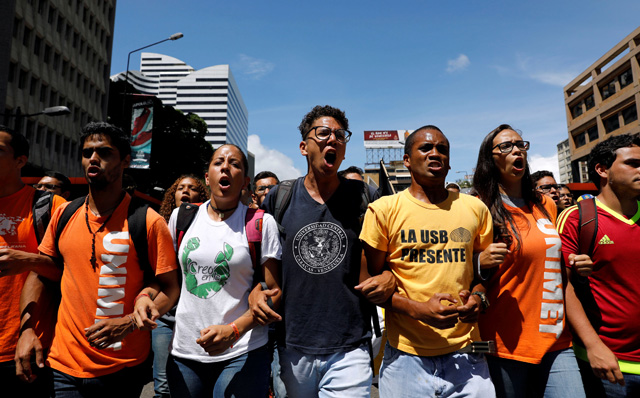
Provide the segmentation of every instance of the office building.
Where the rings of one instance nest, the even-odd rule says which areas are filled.
[[[389,180],[396,192],[406,189],[411,183],[411,178],[409,170],[405,167],[403,162],[404,150],[404,141],[414,130],[379,130],[375,131],[364,131],[364,142],[366,155],[365,172],[365,182],[371,185],[379,186],[380,161],[381,159],[388,174]]]
[[[587,182],[588,178],[586,162],[588,154],[597,143],[615,135],[640,132],[638,117],[640,98],[640,26],[600,58],[565,87],[564,92],[571,166],[572,182]]]
[[[568,138],[558,144],[557,147],[558,160],[559,170],[558,182],[563,184],[567,184],[573,182],[571,170],[571,155],[569,142]]]
[[[46,0],[1,0],[0,5],[0,114],[3,123],[22,132],[31,142],[30,163],[48,169],[57,170],[69,176],[81,176],[82,172],[78,161],[79,145],[78,140],[81,129],[90,120],[106,120],[109,79],[116,0],[102,0],[87,2],[79,0],[58,1]],[[63,116],[49,116],[15,117],[16,112],[24,115],[37,113],[46,108],[60,105],[68,107],[71,113]]]
[[[205,138],[209,142],[215,147],[227,143],[238,145],[246,154],[247,150],[248,124],[248,112],[232,73],[228,65],[218,65],[196,70],[180,60],[166,55],[154,53],[141,53],[140,71],[129,71],[128,80],[140,93],[154,95],[166,105],[171,105],[185,113],[195,113],[205,121],[208,127],[208,133]],[[114,81],[125,79],[126,72],[122,72],[112,77]]]

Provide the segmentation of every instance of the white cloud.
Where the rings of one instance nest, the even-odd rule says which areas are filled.
[[[553,174],[556,182],[560,183],[560,178],[559,169],[558,158],[557,154],[547,157],[535,154],[531,154],[528,159],[531,173],[538,171],[545,170],[551,171]]]
[[[268,61],[251,57],[245,54],[239,54],[239,60],[238,67],[241,72],[246,75],[252,78],[257,80],[263,77],[272,71],[276,65]]]
[[[448,64],[446,71],[450,73],[457,71],[466,69],[470,64],[470,60],[469,59],[466,55],[462,54],[460,54],[456,59],[448,60],[447,64]]]
[[[521,54],[516,54],[516,60],[518,69],[527,77],[545,84],[561,87],[563,87],[574,79],[578,72],[573,68],[569,68],[572,70],[562,70],[561,60],[545,59],[527,57]]]
[[[263,171],[271,171],[275,173],[280,180],[293,179],[301,176],[302,172],[293,166],[293,160],[279,151],[265,147],[261,142],[259,135],[249,135],[248,140],[248,150],[255,155],[255,169],[256,173]]]

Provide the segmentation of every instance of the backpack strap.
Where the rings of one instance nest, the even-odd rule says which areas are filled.
[[[254,272],[254,284],[263,281],[264,277],[262,271],[259,269],[261,254],[262,230],[264,210],[254,209],[248,208],[245,217],[245,229]]]
[[[56,230],[55,241],[55,248],[61,260],[62,256],[60,254],[59,245],[59,241],[61,234],[66,226],[70,219],[76,212],[84,203],[86,199],[85,197],[79,197],[70,202],[64,210],[58,222]]]
[[[155,275],[154,271],[151,266],[149,261],[148,252],[147,225],[146,221],[148,206],[149,205],[136,198],[132,198],[128,208],[128,214],[127,218],[130,237],[133,242],[138,258],[138,265],[143,272],[145,285],[151,281]]]
[[[595,247],[597,230],[598,226],[597,213],[595,198],[590,198],[578,202],[579,218],[578,230],[579,236],[579,250],[581,254],[588,254],[591,258]]]
[[[277,223],[280,234],[284,234],[284,229],[281,224],[285,212],[290,202],[293,188],[294,188],[297,181],[297,179],[288,180],[282,181],[278,184],[277,189],[275,203],[275,207],[273,215]]]
[[[176,255],[186,232],[192,223],[199,208],[200,204],[182,203],[178,211],[176,223],[176,229],[175,233],[176,239]]]
[[[44,191],[36,190],[34,194],[32,209],[33,227],[36,237],[37,243],[40,244],[51,219],[53,199],[54,194],[50,192]]]

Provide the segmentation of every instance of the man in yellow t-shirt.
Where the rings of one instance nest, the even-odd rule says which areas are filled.
[[[380,373],[380,397],[415,396],[448,396],[458,394],[467,396],[492,397],[495,393],[486,362],[482,354],[458,352],[480,338],[476,324],[480,308],[487,305],[480,287],[476,285],[472,292],[475,258],[491,245],[492,239],[492,222],[489,210],[481,201],[471,196],[447,191],[444,184],[449,168],[449,141],[436,126],[424,126],[413,132],[406,140],[404,163],[411,173],[412,183],[408,189],[396,195],[384,197],[369,205],[360,237],[364,244],[369,270],[372,275],[379,274],[385,266],[391,269],[397,280],[397,291],[386,304],[386,321],[388,340]],[[485,254],[482,258],[483,264],[491,258]]]

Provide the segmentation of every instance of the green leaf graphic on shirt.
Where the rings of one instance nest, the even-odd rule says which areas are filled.
[[[231,259],[233,255],[233,248],[227,243],[223,243],[223,250],[218,253],[215,258],[215,266],[198,267],[197,262],[193,261],[188,257],[190,252],[193,251],[199,247],[199,238],[191,238],[187,243],[183,253],[182,260],[184,266],[185,284],[188,291],[196,296],[200,298],[206,298],[210,296],[212,292],[218,292],[226,283],[230,275],[230,271],[228,263]],[[199,284],[196,275],[201,268],[203,272],[202,276],[203,282]],[[211,281],[203,281],[211,279]]]

